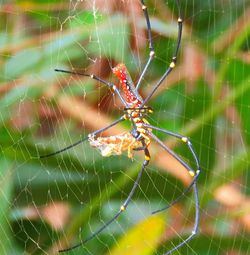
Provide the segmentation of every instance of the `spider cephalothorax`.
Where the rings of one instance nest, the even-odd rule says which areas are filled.
[[[86,239],[71,247],[59,251],[64,252],[77,248],[92,239],[118,218],[121,213],[125,211],[130,202],[135,191],[139,184],[143,172],[150,161],[149,144],[153,141],[160,145],[163,149],[178,161],[182,165],[183,165],[193,179],[189,186],[184,190],[182,194],[171,203],[163,208],[152,212],[157,213],[170,207],[178,202],[192,187],[194,191],[195,207],[195,217],[193,229],[190,235],[163,255],[169,254],[178,249],[194,237],[198,230],[199,220],[199,203],[198,196],[197,179],[200,173],[200,169],[199,162],[190,140],[186,137],[171,131],[166,130],[149,124],[146,118],[147,113],[152,113],[152,109],[146,106],[153,95],[165,79],[171,72],[176,65],[178,52],[180,47],[182,32],[182,25],[183,21],[181,17],[179,0],[175,0],[178,10],[178,35],[175,49],[169,65],[156,84],[152,87],[151,91],[144,100],[140,95],[138,90],[149,67],[155,56],[151,30],[151,26],[147,9],[144,0],[140,0],[142,10],[144,14],[146,22],[149,45],[149,57],[136,84],[134,84],[124,64],[119,64],[112,69],[113,74],[118,78],[119,82],[118,86],[95,75],[58,69],[56,71],[75,75],[86,76],[104,84],[115,92],[124,106],[124,114],[118,119],[109,125],[91,133],[77,142],[67,147],[53,153],[42,156],[40,158],[52,156],[67,150],[83,142],[88,140],[91,146],[100,150],[103,157],[119,155],[123,152],[127,151],[129,159],[133,157],[133,151],[143,151],[144,155],[144,160],[138,175],[130,192],[118,211],[113,217],[95,232]],[[196,169],[194,169],[164,143],[155,135],[151,131],[156,130],[170,136],[174,137],[186,145],[192,156],[196,165]],[[105,137],[100,134],[104,131],[125,120],[131,121],[131,130],[117,135]]]

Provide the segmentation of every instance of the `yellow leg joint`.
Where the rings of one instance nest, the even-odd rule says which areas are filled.
[[[128,120],[129,118],[127,114],[124,114],[123,116],[125,120]]]
[[[173,62],[170,63],[170,68],[174,68],[175,67],[175,63]]]
[[[193,171],[189,171],[189,173],[193,178],[195,174],[195,172]]]
[[[145,155],[145,160],[149,161],[151,158],[150,156]]]
[[[154,51],[150,51],[150,55],[149,53],[150,57],[152,57],[156,54],[155,53]]]
[[[186,137],[182,137],[181,139],[185,144],[188,140],[188,138]]]
[[[120,208],[121,211],[125,211],[126,208],[122,205]]]
[[[180,23],[184,22],[183,21],[179,16],[178,21]]]

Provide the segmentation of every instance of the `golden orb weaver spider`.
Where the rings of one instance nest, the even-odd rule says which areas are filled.
[[[133,150],[138,151],[144,151],[144,160],[133,186],[128,196],[121,206],[117,213],[101,227],[86,239],[71,247],[63,249],[58,252],[67,252],[85,244],[87,242],[92,239],[118,218],[121,213],[125,211],[130,202],[135,191],[139,184],[143,172],[150,161],[150,157],[149,146],[152,139],[161,146],[166,152],[170,154],[181,164],[185,167],[193,179],[187,188],[183,191],[181,195],[164,208],[154,211],[153,214],[167,209],[177,203],[192,187],[194,191],[195,207],[195,219],[193,229],[190,235],[176,246],[163,255],[167,255],[180,248],[195,236],[198,230],[199,222],[199,204],[197,183],[197,179],[200,173],[200,168],[198,158],[189,139],[181,135],[149,124],[145,118],[146,113],[152,113],[152,109],[146,105],[149,100],[165,79],[171,72],[176,65],[177,57],[180,46],[182,34],[182,20],[179,0],[175,0],[178,10],[178,35],[175,49],[172,57],[172,61],[162,76],[154,86],[148,96],[144,99],[139,95],[138,90],[147,70],[155,56],[154,46],[152,38],[151,25],[147,9],[144,0],[140,0],[142,9],[146,21],[147,29],[147,33],[149,44],[149,57],[135,86],[124,64],[119,64],[112,69],[113,73],[119,80],[124,96],[121,93],[117,86],[110,82],[104,80],[96,75],[58,69],[54,71],[88,77],[104,84],[113,90],[117,94],[124,106],[124,110],[125,114],[117,120],[105,127],[91,133],[77,142],[50,154],[39,156],[42,158],[53,156],[69,149],[85,141],[89,142],[91,146],[100,150],[102,156],[107,157],[113,155],[119,155],[126,150],[130,159],[133,155]],[[162,142],[157,136],[152,133],[152,129],[176,138],[186,144],[193,157],[196,164],[196,170],[193,170],[189,165]],[[118,135],[106,137],[96,137],[97,135],[123,121],[128,120],[132,123],[132,128],[130,132],[125,132]]]

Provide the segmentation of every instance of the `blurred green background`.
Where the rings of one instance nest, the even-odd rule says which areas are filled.
[[[88,73],[94,73],[109,81],[118,82],[112,75],[111,68],[121,62],[125,63],[134,81],[138,79],[148,55],[146,25],[139,1],[96,0],[92,1],[0,1],[0,61],[1,65],[0,88],[0,254],[56,254],[58,248],[67,247],[90,235],[116,212],[130,191],[142,160],[141,153],[137,151],[132,161],[125,155],[116,157],[104,158],[86,143],[57,156],[40,160],[38,155],[53,152],[78,140],[90,132],[105,126],[123,114],[123,108],[117,97],[106,87],[90,79],[54,72],[54,68],[73,69]],[[250,254],[250,203],[249,192],[250,176],[249,172],[250,154],[250,56],[249,52],[250,24],[250,1],[232,1],[221,0],[216,1],[180,0],[184,22],[183,37],[177,66],[149,103],[155,113],[147,118],[151,124],[190,137],[201,164],[202,173],[198,181],[201,212],[200,231],[196,238],[174,254]],[[180,168],[176,161],[153,143],[150,147],[152,160],[128,209],[119,219],[90,242],[68,254],[132,254],[140,255],[163,254],[177,244],[191,232],[194,221],[194,201],[192,191],[182,201],[165,212],[152,216],[151,212],[164,206],[178,196],[188,184],[190,179],[185,170]],[[170,63],[177,36],[177,10],[175,1],[147,0],[147,4],[150,16],[156,53],[156,57],[144,79],[140,91],[144,98]],[[185,146],[172,138],[155,132],[161,139],[191,165],[195,166],[193,159]],[[123,123],[102,135],[118,134],[130,128],[130,123]]]

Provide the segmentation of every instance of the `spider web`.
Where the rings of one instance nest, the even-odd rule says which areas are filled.
[[[1,117],[0,137],[1,145],[0,167],[1,189],[0,224],[1,228],[0,254],[56,254],[58,249],[69,247],[88,237],[97,230],[117,212],[129,193],[143,161],[143,154],[137,151],[131,161],[125,152],[122,156],[103,157],[86,142],[57,156],[45,159],[38,159],[37,155],[53,152],[77,141],[88,134],[109,124],[123,114],[123,106],[117,97],[103,85],[88,78],[53,72],[55,68],[92,73],[117,84],[110,69],[118,63],[125,63],[134,81],[138,80],[148,57],[147,27],[139,1],[93,1],[15,1],[11,3],[2,1],[1,14],[2,28],[0,36],[2,69],[0,93]],[[249,53],[249,1],[185,1],[181,1],[181,11],[184,18],[183,38],[177,66],[162,85],[149,103],[155,112],[147,117],[150,124],[190,137],[200,162],[202,171],[199,181],[201,211],[200,232],[197,237],[179,250],[175,254],[249,254],[249,248],[249,152]],[[181,194],[190,181],[186,170],[152,141],[149,147],[152,159],[144,174],[140,184],[125,213],[91,241],[67,254],[163,254],[179,243],[192,232],[195,214],[193,193],[189,192],[180,203],[161,213],[151,216],[152,211],[162,208]],[[148,8],[153,34],[156,56],[142,82],[140,93],[145,98],[171,61],[177,37],[177,10],[175,1],[144,1]],[[153,132],[194,168],[196,164],[185,145],[158,132]],[[130,122],[125,122],[106,131],[103,135],[115,135],[131,129]]]

